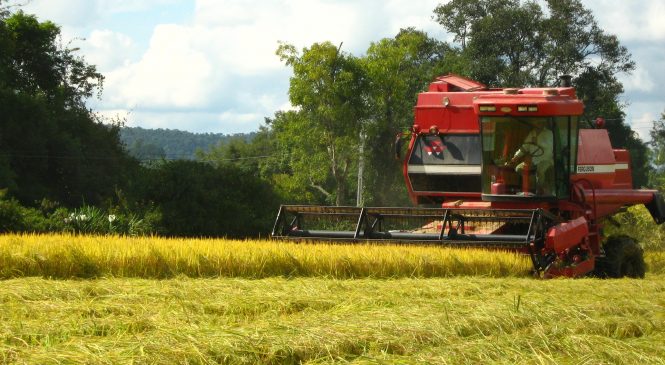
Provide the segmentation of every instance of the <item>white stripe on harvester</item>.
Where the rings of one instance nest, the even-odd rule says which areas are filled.
[[[478,165],[408,165],[408,173],[421,173],[433,175],[451,175],[455,174],[460,175],[481,174],[481,167]]]
[[[609,173],[613,173],[617,170],[624,170],[628,169],[628,163],[620,163],[616,164],[602,165],[577,165],[577,174],[590,174]]]

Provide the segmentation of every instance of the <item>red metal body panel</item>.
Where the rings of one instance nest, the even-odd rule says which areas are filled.
[[[630,160],[630,155],[628,151],[624,149],[614,149],[615,163],[615,173],[614,186],[615,188],[632,189],[633,187],[632,176],[631,172],[632,168]]]
[[[617,166],[617,162],[606,130],[599,130],[583,129],[579,131],[577,168],[577,173],[570,179],[574,182],[583,179],[589,181],[595,189],[608,189],[615,188],[615,173]],[[629,167],[625,166],[626,170]]]
[[[642,189],[638,190],[630,189],[583,189],[584,197],[581,199],[590,207],[592,217],[597,220],[610,216],[619,211],[622,207],[640,204],[647,204],[653,201],[656,190],[648,190]]]
[[[504,115],[537,116],[559,116],[582,115],[584,107],[581,101],[572,96],[566,95],[561,95],[559,89],[544,89],[540,94],[527,92],[524,90],[519,90],[517,94],[506,94],[480,95],[474,102],[474,108],[477,115],[499,116]],[[515,108],[519,105],[531,105],[539,107],[537,112],[518,112]],[[482,112],[479,110],[480,106],[491,106],[496,106],[496,112]],[[550,95],[548,90],[552,90]]]
[[[589,190],[584,189],[584,192],[587,197],[591,198],[591,201],[597,204],[619,204],[624,205],[647,204],[653,199],[653,196],[658,190],[650,190],[642,189],[638,190],[628,189],[611,189]]]
[[[588,221],[583,217],[579,217],[569,222],[565,222],[553,227],[548,231],[545,243],[545,247],[556,251],[557,252],[561,252],[574,246],[579,244],[589,234]]]
[[[430,85],[429,90],[434,92],[439,91],[471,91],[483,89],[487,89],[485,85],[474,80],[471,80],[457,75],[449,74],[450,75],[442,76],[438,77],[434,83],[433,81]]]
[[[558,267],[556,266],[550,268],[544,275],[545,279],[560,277],[580,277],[585,275],[594,270],[595,264],[595,260],[586,260],[574,265]]]
[[[579,130],[578,153],[578,164],[586,165],[605,164],[613,164],[616,162],[610,140],[606,130],[586,129]]]
[[[414,132],[419,133],[429,133],[430,129],[435,126],[443,133],[453,133],[457,134],[470,133],[480,133],[478,119],[473,109],[473,99],[479,92],[472,93],[462,92],[428,92],[419,94],[417,106],[415,108]],[[448,99],[448,106],[444,106],[444,98]]]
[[[568,96],[550,96],[532,97],[529,95],[498,95],[491,97],[480,97],[474,102],[474,106],[478,115],[505,115],[514,113],[516,105],[534,105],[538,107],[538,112],[526,112],[520,113],[520,115],[529,116],[573,115],[580,115],[585,108],[580,101],[574,102]],[[496,106],[496,112],[479,112],[480,105],[491,105]]]
[[[467,201],[458,200],[460,201],[451,201],[442,203],[442,208],[453,208],[474,209],[487,209],[492,208],[491,202],[477,201],[465,202]]]

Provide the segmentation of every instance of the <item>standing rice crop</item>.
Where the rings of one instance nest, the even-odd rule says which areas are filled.
[[[151,237],[85,236],[56,234],[52,235],[0,235],[0,278],[35,276],[57,278],[130,277],[153,278],[165,278],[183,275],[190,277],[233,277],[260,278],[280,276],[287,277],[374,278],[476,276],[500,277],[528,275],[531,267],[528,257],[512,252],[493,252],[477,249],[456,249],[431,246],[326,244],[322,243],[298,243],[263,240],[189,239],[172,239]]]

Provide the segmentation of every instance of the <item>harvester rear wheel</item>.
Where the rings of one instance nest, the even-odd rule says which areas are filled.
[[[620,278],[624,277],[637,278],[644,278],[646,270],[646,266],[643,255],[643,251],[641,247],[633,238],[623,235],[618,235],[609,237],[603,247],[605,252],[605,257],[600,257],[596,259],[596,267],[595,272],[596,276],[607,278]]]

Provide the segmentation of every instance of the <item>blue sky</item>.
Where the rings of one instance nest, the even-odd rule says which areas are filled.
[[[62,27],[64,43],[70,42],[107,77],[101,100],[91,100],[90,106],[105,116],[125,118],[130,126],[177,129],[197,132],[234,133],[255,131],[265,118],[290,107],[287,94],[290,72],[274,54],[278,41],[286,41],[300,48],[315,42],[329,40],[336,44],[344,42],[343,50],[359,55],[363,53],[372,41],[394,36],[401,27],[415,26],[442,40],[451,40],[432,19],[432,11],[441,0],[265,0],[259,1],[237,0],[33,0],[22,8],[44,20],[52,20]],[[638,69],[631,75],[623,75],[627,120],[645,138],[652,123],[665,109],[665,4],[665,0],[583,0],[605,30],[616,35],[633,55]]]

